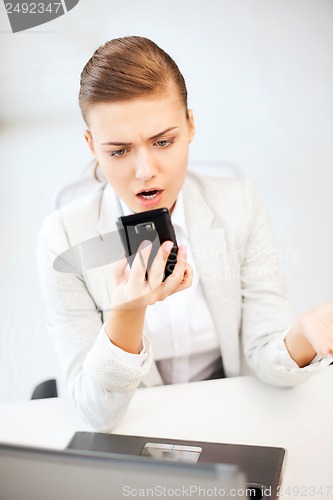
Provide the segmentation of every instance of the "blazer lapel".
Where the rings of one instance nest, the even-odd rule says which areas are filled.
[[[235,323],[235,310],[238,300],[234,300],[238,282],[234,278],[234,269],[228,253],[224,229],[202,195],[199,184],[195,180],[193,176],[189,175],[184,185],[184,205],[186,221],[193,256],[200,275],[200,279],[219,339],[225,372],[229,375],[237,375],[240,369],[239,356],[239,337]]]
[[[112,189],[110,185],[106,183],[103,190],[100,200],[97,229],[98,233],[102,235],[111,231],[116,231],[116,219],[117,215],[115,211],[115,207],[114,194]]]
[[[111,186],[106,182],[100,201],[98,217],[97,232],[101,239],[101,244],[105,244],[106,248],[110,255],[110,263],[100,267],[97,270],[99,278],[104,284],[103,290],[106,292],[103,295],[103,311],[104,321],[106,321],[108,315],[111,307],[112,286],[111,275],[111,265],[116,255],[119,255],[119,259],[123,253],[121,243],[117,233],[116,221],[117,215],[113,191]]]

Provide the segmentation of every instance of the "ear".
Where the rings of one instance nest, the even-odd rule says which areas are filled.
[[[189,142],[191,142],[194,136],[195,132],[195,128],[193,112],[190,108],[188,111],[188,124],[189,138]]]
[[[94,145],[91,133],[89,130],[85,130],[84,133],[84,137],[92,154],[95,156],[95,152]]]

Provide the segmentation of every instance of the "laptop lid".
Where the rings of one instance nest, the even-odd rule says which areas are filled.
[[[195,499],[210,496],[233,496],[237,498],[246,498],[244,474],[236,466],[216,464],[199,464],[182,463],[154,460],[147,458],[99,452],[65,449],[67,450],[55,450],[0,444],[0,500],[93,500],[114,500],[137,497],[188,497]]]
[[[285,449],[276,447],[218,443],[138,436],[89,432],[76,432],[67,446],[72,449],[91,450],[131,455],[153,459],[184,463],[189,463],[200,466],[204,464],[233,464],[246,474],[246,488],[253,490],[247,492],[248,497],[256,500],[277,498],[283,474],[286,453]]]

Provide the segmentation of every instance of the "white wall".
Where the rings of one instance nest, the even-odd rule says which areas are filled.
[[[191,147],[191,158],[203,160],[228,160],[237,164],[243,173],[259,185],[275,229],[291,296],[300,312],[318,303],[332,299],[332,265],[333,99],[333,3],[329,0],[197,0],[170,0],[165,3],[147,0],[124,0],[120,2],[80,0],[78,6],[65,16],[31,31],[12,34],[1,2],[0,9],[0,46],[2,57],[0,80],[1,102],[0,114],[1,138],[0,218],[2,235],[1,256],[0,401],[28,399],[35,383],[58,373],[51,345],[45,333],[45,318],[36,275],[35,256],[36,236],[43,216],[50,211],[53,193],[82,172],[90,158],[82,138],[83,126],[77,105],[79,72],[97,46],[112,37],[136,34],[152,38],[174,57],[187,80],[190,106],[194,109],[197,131]]]

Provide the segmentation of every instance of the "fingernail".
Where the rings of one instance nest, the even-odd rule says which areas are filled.
[[[164,248],[165,252],[169,253],[172,249],[173,247],[173,243],[171,242],[167,242],[166,244],[165,242]]]
[[[152,244],[150,240],[144,240],[140,245],[139,249],[142,250],[150,246],[152,245],[150,244]]]
[[[186,257],[187,255],[187,249],[186,245],[184,245],[182,246],[182,250],[181,252],[183,257]]]

